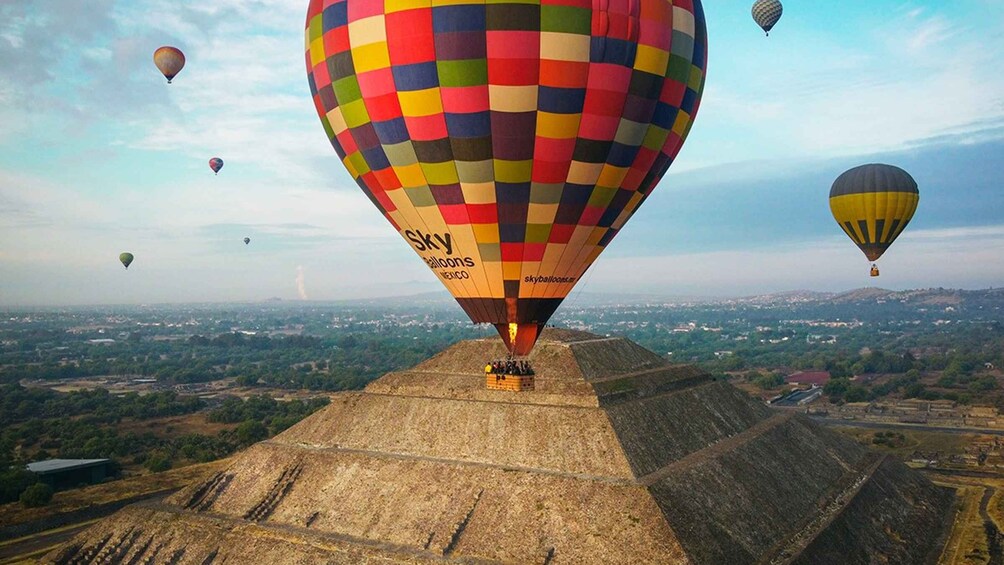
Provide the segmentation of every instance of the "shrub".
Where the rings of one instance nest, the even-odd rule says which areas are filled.
[[[53,496],[53,491],[52,487],[44,483],[35,483],[24,490],[20,495],[19,500],[23,506],[29,508],[45,506],[50,502]]]

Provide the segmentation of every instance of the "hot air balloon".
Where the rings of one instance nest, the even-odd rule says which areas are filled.
[[[770,31],[782,16],[783,8],[782,3],[778,0],[756,0],[752,7],[752,16],[754,20],[765,32],[768,37]]]
[[[325,132],[342,162],[372,202],[445,285],[474,323],[493,323],[513,355],[527,355],[548,319],[590,266],[656,186],[677,155],[693,123],[704,87],[707,46],[705,18],[700,0],[615,0],[608,2],[489,3],[461,0],[432,7],[413,3],[310,0],[306,21],[306,61],[310,90]]]
[[[170,85],[172,80],[183,68],[185,64],[185,57],[182,51],[174,47],[168,46],[162,46],[155,51],[153,57],[155,64],[165,77]]]
[[[877,261],[904,229],[914,214],[919,202],[919,192],[917,183],[905,170],[894,166],[882,164],[868,164],[853,168],[841,174],[832,185],[829,198],[830,209],[835,219],[844,231],[864,253],[870,262]],[[872,264],[871,276],[879,276],[878,267]]]
[[[249,244],[250,240],[250,238],[248,237],[244,237],[243,240],[246,245]]]
[[[221,170],[224,164],[223,160],[218,157],[214,157],[209,160],[209,166],[214,172],[216,175]]]
[[[119,255],[119,259],[123,266],[127,269],[133,261],[134,257],[132,253],[124,252]]]

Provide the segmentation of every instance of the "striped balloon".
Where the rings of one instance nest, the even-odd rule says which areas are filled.
[[[358,185],[447,287],[474,322],[494,324],[514,354],[528,354],[540,330],[579,279],[655,187],[677,155],[691,127],[704,87],[707,43],[704,14],[699,0],[531,0],[487,2],[472,0],[310,0],[306,23],[306,62],[311,94],[329,140]]]
[[[784,8],[779,0],[757,0],[752,7],[752,16],[754,20],[765,32],[769,36],[770,31],[780,19]]]
[[[869,261],[876,261],[889,247],[902,232],[914,214],[919,202],[919,192],[917,182],[905,171],[895,166],[880,164],[869,164],[853,168],[840,175],[832,184],[829,200],[831,211],[835,219],[844,231],[864,253]]]

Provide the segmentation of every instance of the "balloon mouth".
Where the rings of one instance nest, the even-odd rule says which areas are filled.
[[[494,325],[505,343],[508,350],[511,356],[528,356],[535,344],[543,327],[543,324],[531,323],[498,323]]]

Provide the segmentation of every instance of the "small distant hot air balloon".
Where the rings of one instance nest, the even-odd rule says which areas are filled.
[[[516,3],[499,4],[468,0],[403,11],[398,7],[412,3],[311,0],[307,11],[305,58],[313,103],[334,151],[369,199],[443,283],[474,323],[493,323],[512,355],[528,355],[544,326],[581,277],[652,192],[679,153],[698,111],[705,82],[708,42],[701,0],[637,0]],[[624,273],[625,288],[635,275]]]
[[[249,244],[250,240],[250,238],[245,236],[243,240],[246,245]]]
[[[782,3],[778,0],[756,0],[752,7],[752,16],[754,20],[765,32],[769,37],[769,32],[779,20],[782,16],[783,8]]]
[[[903,169],[886,164],[868,164],[853,168],[841,174],[834,182],[830,190],[829,203],[834,218],[844,231],[864,253],[870,262],[877,261],[904,229],[914,214],[919,202],[919,192],[917,182]],[[879,276],[878,267],[872,264],[871,276]]]
[[[217,157],[209,159],[209,167],[217,174],[222,168],[225,162],[221,158]]]
[[[153,57],[155,64],[165,77],[170,85],[172,80],[183,68],[185,64],[185,57],[182,51],[172,46],[162,46],[155,51]]]
[[[133,261],[134,257],[132,253],[124,252],[119,255],[119,259],[123,266],[127,269]]]

